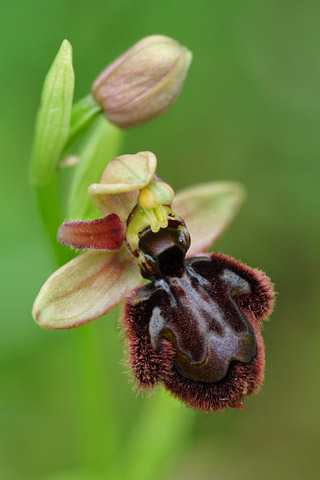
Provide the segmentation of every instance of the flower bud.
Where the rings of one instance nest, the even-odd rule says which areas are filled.
[[[166,111],[177,99],[181,90],[193,55],[187,49],[171,38],[159,35],[147,36],[141,40],[104,70],[95,81],[92,88],[92,93],[95,99],[104,111],[108,119],[114,124],[123,128],[129,128],[142,124]]]

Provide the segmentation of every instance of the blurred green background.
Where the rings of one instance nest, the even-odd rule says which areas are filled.
[[[33,300],[43,282],[55,267],[45,242],[28,185],[28,168],[35,118],[44,77],[63,39],[67,38],[73,45],[76,82],[75,100],[86,95],[94,78],[107,64],[143,36],[156,33],[172,36],[192,50],[194,57],[184,90],[176,105],[164,116],[127,133],[121,154],[151,149],[158,156],[160,175],[178,189],[193,183],[210,180],[234,180],[242,182],[247,188],[248,198],[234,222],[215,245],[215,249],[227,253],[267,272],[275,283],[278,294],[276,309],[264,331],[267,359],[265,386],[258,396],[247,399],[243,412],[230,410],[220,414],[199,414],[185,408],[182,414],[187,428],[182,440],[166,453],[155,478],[170,480],[195,479],[317,479],[319,474],[320,422],[319,404],[320,326],[318,308],[319,282],[319,127],[320,105],[319,23],[320,5],[318,1],[272,0],[228,0],[96,1],[70,0],[42,1],[2,0],[0,4],[1,86],[0,134],[1,146],[1,305],[0,478],[5,480],[74,479],[77,471],[81,471],[85,447],[79,444],[80,433],[79,416],[82,406],[79,368],[90,368],[92,353],[79,349],[79,331],[43,331],[33,323],[30,312]],[[100,375],[105,379],[105,401],[115,423],[119,426],[120,444],[116,453],[123,463],[121,445],[130,434],[138,443],[141,438],[157,450],[159,442],[158,430],[136,433],[135,421],[153,400],[136,396],[120,362],[123,357],[123,343],[116,329],[118,311],[83,328],[98,336],[103,352]],[[97,436],[97,450],[112,450],[113,439]]]

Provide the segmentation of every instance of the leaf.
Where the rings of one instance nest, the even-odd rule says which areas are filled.
[[[203,252],[213,243],[231,221],[238,209],[244,198],[245,194],[243,187],[239,184],[234,182],[214,182],[197,185],[179,192],[174,198],[172,204],[172,210],[180,216],[185,222],[191,236],[191,246],[187,253],[187,257]]]
[[[31,177],[31,181],[36,185],[43,186],[50,183],[60,159],[61,155],[69,134],[74,85],[74,74],[72,64],[72,48],[70,43],[66,40],[64,40],[54,61],[45,79],[41,97],[40,107],[37,116],[35,131],[35,137],[32,154]]]

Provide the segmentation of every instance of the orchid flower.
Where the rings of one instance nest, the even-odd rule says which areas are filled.
[[[58,230],[57,238],[59,242],[85,251],[51,275],[40,290],[33,307],[33,317],[42,328],[66,329],[82,325],[100,317],[122,302],[121,323],[126,334],[129,357],[128,361],[138,386],[143,390],[151,390],[158,381],[177,398],[188,406],[201,411],[221,411],[227,407],[242,408],[244,397],[258,391],[263,381],[264,365],[264,348],[260,330],[262,321],[270,315],[273,304],[273,288],[269,279],[263,272],[249,267],[223,254],[205,252],[228,224],[242,201],[244,194],[241,186],[231,182],[214,182],[191,187],[175,195],[171,187],[156,176],[156,156],[150,152],[140,152],[135,155],[125,155],[115,158],[107,165],[100,182],[89,187],[88,192],[92,200],[102,213],[102,218],[86,221],[65,221]]]

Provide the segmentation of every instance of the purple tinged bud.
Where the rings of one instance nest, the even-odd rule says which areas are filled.
[[[110,122],[122,128],[128,128],[140,125],[165,112],[177,99],[180,93],[193,55],[187,49],[171,38],[160,35],[153,35],[142,39],[105,69],[95,81],[92,88],[92,93],[97,103],[101,106]]]

